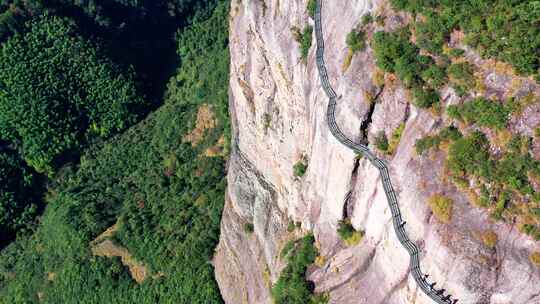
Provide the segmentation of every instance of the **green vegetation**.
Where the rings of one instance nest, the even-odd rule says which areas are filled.
[[[489,154],[489,143],[484,134],[478,131],[474,131],[469,135],[456,140],[450,147],[447,164],[454,176],[463,178],[470,175],[482,177],[487,179],[491,178],[494,165],[493,164]]]
[[[422,155],[427,151],[434,148],[436,149],[438,148],[441,141],[439,137],[437,136],[426,136],[422,138],[415,141],[415,148],[418,155]]]
[[[343,241],[349,246],[353,246],[358,244],[362,239],[364,235],[364,231],[356,231],[352,225],[349,219],[345,219],[347,220],[340,220],[338,224],[338,231],[337,229],[338,234]]]
[[[419,56],[419,49],[413,44],[409,42],[409,33],[405,30],[394,33],[389,33],[380,31],[375,33],[373,38],[372,45],[374,52],[377,66],[386,72],[396,73],[408,88],[420,84],[418,74],[415,74],[423,70],[416,58]]]
[[[434,90],[430,89],[414,88],[412,92],[413,94],[413,103],[417,106],[421,108],[428,108],[432,106],[433,105],[438,103],[440,98],[438,93]]]
[[[458,58],[463,56],[465,53],[465,51],[461,49],[457,49],[453,48],[449,50],[449,56],[454,58]]]
[[[244,232],[248,234],[253,233],[254,231],[254,225],[251,223],[245,223],[243,227]]]
[[[137,121],[137,116],[144,104],[133,83],[133,74],[124,73],[93,46],[77,34],[76,26],[66,19],[46,16],[28,23],[28,33],[15,35],[2,45],[0,56],[0,137],[17,144],[27,162],[38,171],[51,173],[54,166],[53,161],[66,152],[79,149],[83,143],[96,137],[109,137]]]
[[[305,279],[306,269],[313,263],[318,255],[318,252],[314,245],[315,239],[312,234],[295,241],[291,241],[286,245],[281,254],[282,258],[287,258],[287,266],[283,269],[277,282],[272,288],[272,295],[276,304],[305,304],[326,303],[329,298],[325,295],[313,295],[313,284]]]
[[[307,7],[308,15],[312,18],[316,17],[315,16],[317,5],[317,4],[316,0],[308,0]]]
[[[373,17],[369,12],[362,16],[361,23],[362,26],[366,26],[373,22]]]
[[[296,228],[300,228],[301,226],[301,222],[296,222],[295,224],[295,222],[291,220],[291,222],[290,220],[287,226],[287,231],[289,232],[293,232]]]
[[[293,36],[295,40],[300,46],[301,59],[305,63],[307,59],[309,52],[310,49],[312,45],[313,33],[313,28],[311,25],[307,25],[302,31],[298,27],[294,26],[291,29]]]
[[[38,193],[36,180],[37,176],[24,163],[15,153],[8,151],[0,151],[0,232],[0,249],[8,242],[13,239],[17,232],[30,228],[30,224],[33,220],[37,212],[39,201],[34,193]]]
[[[513,65],[518,73],[526,75],[538,75],[540,66],[540,58],[537,51],[540,47],[540,29],[537,25],[540,14],[537,1],[524,1],[488,0],[468,1],[392,0],[392,4],[395,8],[423,15],[423,21],[416,23],[416,35],[419,46],[436,54],[441,53],[443,44],[448,42],[451,31],[457,29],[464,31],[466,35],[465,40],[467,44],[475,48],[484,57],[500,59]]]
[[[296,227],[294,222],[293,221],[289,221],[287,226],[287,230],[288,232],[292,232],[294,231]]]
[[[427,108],[439,102],[440,96],[435,90],[443,85],[446,79],[445,70],[441,67],[437,66],[432,58],[428,56],[420,55],[420,49],[409,41],[410,34],[407,28],[404,28],[399,31],[394,33],[380,32],[376,32],[372,41],[372,45],[375,55],[377,66],[386,72],[395,73],[407,88],[412,89],[414,102],[418,107]]]
[[[358,30],[354,29],[350,32],[349,32],[346,38],[346,43],[348,48],[354,53],[364,50],[366,46],[365,38],[365,32]]]
[[[142,121],[120,134],[105,141],[94,142],[83,154],[78,165],[65,166],[50,183],[47,207],[32,235],[21,237],[6,247],[0,254],[0,302],[7,303],[223,303],[215,279],[211,259],[218,241],[225,186],[225,156],[206,157],[204,152],[223,137],[229,142],[227,99],[229,62],[228,47],[228,2],[223,0],[209,17],[201,17],[178,33],[177,48],[182,64],[169,84],[164,105]],[[148,267],[150,274],[143,284],[137,284],[123,265],[116,259],[93,256],[90,249],[92,240],[116,222],[118,229],[111,238],[114,242],[124,247],[139,261]],[[48,41],[52,52],[59,46],[59,54],[70,58],[51,58],[67,64],[56,69],[74,77],[81,73],[80,86],[86,89],[84,81],[93,81],[95,75],[85,75],[83,70],[71,70],[70,60],[83,60],[83,66],[108,76],[112,65],[105,59],[98,60],[99,67],[93,67],[93,57],[79,58],[71,47],[81,41],[77,34]],[[196,145],[183,141],[184,136],[195,127],[198,108],[205,104],[215,113],[217,125],[206,132],[204,138]],[[93,112],[81,112],[112,122],[97,127],[120,126],[116,110],[122,110],[121,106],[109,110],[107,104]],[[36,43],[68,25],[63,19],[48,16],[29,23],[33,25],[43,22],[57,24],[27,43]],[[131,92],[114,87],[115,78],[106,77],[96,80],[103,92],[88,91],[87,94],[125,94]],[[74,85],[68,78],[63,81],[51,75],[46,81],[56,80],[59,86],[41,88],[40,94],[47,94]],[[37,30],[15,35],[11,39],[18,39],[41,32]],[[55,68],[54,63],[48,71],[44,66],[37,70],[52,74]],[[80,54],[93,54],[81,45]],[[43,74],[27,74],[30,80]],[[73,44],[68,46],[65,41],[68,37]],[[37,59],[49,53],[35,54]],[[71,101],[78,98],[74,90]],[[37,64],[31,58],[27,65]],[[28,51],[21,47],[21,56]],[[127,127],[130,121],[124,121],[123,127]],[[51,273],[55,279],[48,280]]]
[[[374,143],[377,149],[382,152],[388,152],[389,148],[389,144],[388,139],[384,131],[379,131],[376,135],[374,139]]]
[[[506,127],[511,111],[511,106],[503,104],[499,102],[481,97],[478,97],[469,102],[459,105],[450,105],[447,110],[449,116],[455,119],[466,122],[468,124],[475,124],[481,127],[486,127],[500,130]]]
[[[444,43],[449,39],[450,34],[448,21],[445,15],[437,15],[431,12],[427,12],[423,15],[425,22],[416,22],[415,27],[416,42],[419,47],[428,51],[434,54],[441,54],[442,52]]]
[[[475,90],[482,94],[485,86],[475,74],[475,66],[465,61],[463,49],[452,49],[449,44],[452,31],[462,31],[465,35],[463,41],[483,57],[505,62],[512,66],[517,74],[540,80],[540,58],[536,52],[540,47],[540,29],[537,25],[540,15],[536,1],[478,0],[474,1],[390,0],[394,8],[411,12],[414,21],[392,33],[376,32],[372,44],[377,66],[387,73],[394,73],[410,91],[413,102],[417,107],[439,109],[439,90],[449,84],[459,97],[465,97]],[[470,129],[465,137],[455,128],[447,128],[438,133],[417,140],[415,145],[417,153],[421,155],[432,149],[442,148],[448,152],[446,166],[454,183],[468,194],[474,203],[489,210],[493,219],[518,223],[522,231],[540,241],[540,210],[537,205],[540,201],[540,194],[536,186],[540,180],[540,162],[531,155],[531,139],[512,135],[507,129],[511,117],[519,115],[534,99],[533,94],[519,99],[511,98],[505,101],[491,100],[484,97],[469,98],[459,105],[452,105],[447,108],[447,115]],[[505,68],[504,73],[512,72],[499,62],[495,62],[497,73],[501,73],[500,68]],[[478,128],[491,128],[489,139]],[[512,90],[520,84],[512,81]],[[435,214],[444,212],[433,209]],[[438,208],[442,204],[433,204]]]
[[[271,125],[272,119],[271,115],[267,113],[264,113],[263,116],[263,127],[265,131],[265,133],[267,132]]]
[[[405,123],[401,123],[392,133],[389,143],[388,154],[393,154],[396,150],[398,145],[399,145],[403,132],[405,128]]]
[[[297,244],[297,240],[291,240],[287,242],[281,251],[280,256],[282,259],[286,257],[295,247]]]
[[[443,223],[449,223],[452,217],[453,205],[453,200],[449,198],[442,195],[437,194],[430,197],[428,201],[429,205],[431,208],[433,213],[438,220]]]
[[[418,155],[422,155],[426,151],[433,149],[438,149],[440,144],[443,142],[452,142],[457,140],[461,138],[462,136],[461,132],[457,128],[453,126],[449,126],[442,129],[438,134],[430,136],[429,135],[417,140],[415,144],[416,151]]]
[[[447,69],[448,75],[451,81],[451,84],[454,88],[458,96],[463,96],[475,86],[475,82],[473,66],[466,62],[462,62],[464,63],[459,63],[450,65]]]
[[[443,141],[455,141],[459,139],[463,136],[462,133],[455,127],[453,126],[449,126],[444,128],[440,131],[439,136]]]
[[[435,89],[439,89],[443,86],[445,85],[448,80],[447,76],[446,71],[445,69],[437,65],[430,65],[429,67],[422,72],[420,76],[421,76],[422,80],[428,84],[431,87]]]
[[[307,170],[308,166],[308,162],[305,156],[302,156],[295,164],[293,167],[293,174],[294,176],[299,178],[304,176]]]
[[[531,155],[530,138],[516,136],[511,139],[502,152],[491,156],[489,142],[485,135],[478,131],[475,131],[469,135],[453,142],[449,149],[447,164],[453,179],[457,184],[467,189],[469,185],[469,180],[474,179],[479,185],[480,192],[479,205],[490,209],[492,217],[497,220],[512,221],[518,220],[523,221],[521,227],[523,232],[540,240],[540,220],[534,207],[540,200],[540,194],[533,189],[530,179],[540,175],[540,161],[534,159]]]

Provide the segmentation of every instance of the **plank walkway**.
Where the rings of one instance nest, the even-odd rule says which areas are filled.
[[[334,137],[341,143],[356,152],[360,153],[370,161],[379,171],[382,178],[382,184],[386,195],[393,219],[393,226],[396,234],[399,241],[407,251],[410,257],[410,266],[411,273],[421,290],[434,301],[441,304],[455,304],[459,301],[453,298],[449,295],[445,295],[445,290],[435,288],[436,283],[429,283],[427,279],[429,276],[421,271],[418,248],[409,238],[404,227],[405,223],[402,217],[395,192],[391,182],[387,165],[373,154],[366,145],[354,142],[345,136],[339,127],[336,122],[335,115],[337,95],[330,84],[324,60],[324,41],[322,29],[322,19],[321,15],[322,5],[322,0],[317,0],[317,6],[316,13],[314,18],[317,48],[316,53],[316,61],[322,86],[329,99],[327,110],[327,123],[330,130]]]

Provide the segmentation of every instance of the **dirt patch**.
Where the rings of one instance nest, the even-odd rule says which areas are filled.
[[[113,236],[114,234],[118,229],[118,223],[117,223],[110,227],[97,237],[92,243],[92,244],[96,244],[100,242]]]
[[[203,141],[205,133],[207,130],[215,128],[217,121],[214,113],[210,106],[206,104],[202,104],[198,109],[195,128],[190,132],[183,137],[184,142],[191,142],[192,146],[196,146]]]
[[[90,244],[93,255],[105,257],[120,257],[122,264],[129,268],[130,273],[133,279],[138,283],[142,283],[149,274],[149,272],[146,266],[140,262],[136,261],[132,256],[127,249],[121,246],[117,245],[111,240],[109,238],[113,236],[120,226],[116,223],[101,234],[94,240]]]
[[[205,156],[210,157],[224,156],[225,154],[224,148],[225,144],[225,139],[223,135],[222,135],[214,146],[208,148],[205,152]]]
[[[92,253],[96,256],[109,257],[120,257],[122,262],[125,266],[129,268],[132,278],[138,283],[142,283],[146,278],[149,272],[146,266],[139,262],[134,259],[127,249],[121,246],[115,244],[110,240],[105,240],[100,243],[95,245],[91,249]]]

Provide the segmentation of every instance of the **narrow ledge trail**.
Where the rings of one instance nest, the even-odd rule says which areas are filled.
[[[451,295],[445,295],[445,289],[435,289],[436,283],[428,283],[427,279],[428,275],[422,273],[419,260],[419,252],[418,248],[409,238],[404,228],[405,222],[402,218],[396,195],[391,182],[387,165],[373,154],[366,145],[354,142],[347,138],[337,125],[335,117],[336,103],[337,96],[330,84],[324,60],[324,41],[322,29],[321,13],[322,7],[322,0],[317,0],[317,6],[314,19],[315,23],[315,30],[317,47],[316,52],[316,61],[322,86],[329,99],[327,110],[327,124],[333,136],[341,143],[356,152],[360,153],[370,161],[379,171],[382,178],[382,183],[390,208],[393,220],[393,226],[396,234],[399,241],[407,251],[410,257],[410,269],[413,277],[422,291],[434,301],[441,304],[456,304],[458,300],[452,299]]]

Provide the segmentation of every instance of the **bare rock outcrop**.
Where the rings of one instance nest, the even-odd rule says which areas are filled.
[[[312,23],[306,12],[306,0],[232,0],[230,42],[231,61],[230,82],[230,105],[234,141],[229,165],[227,198],[222,223],[221,237],[214,261],[217,279],[226,303],[271,303],[270,288],[284,266],[278,254],[286,242],[309,230],[314,233],[325,265],[310,268],[308,276],[315,284],[317,292],[329,292],[330,303],[357,304],[432,303],[418,289],[408,270],[409,258],[394,234],[390,212],[377,170],[366,159],[357,159],[355,154],[333,138],[326,125],[327,98],[321,89],[314,58],[316,49],[312,47],[305,64],[300,59],[299,48],[290,29],[294,26],[301,28]],[[359,140],[364,134],[371,139],[382,129],[388,134],[404,123],[403,135],[392,156],[386,156],[410,238],[420,246],[423,270],[437,283],[460,299],[460,303],[529,304],[540,303],[540,269],[529,262],[529,253],[540,248],[540,244],[518,232],[516,227],[491,221],[487,213],[471,204],[467,195],[446,180],[443,152],[434,153],[428,157],[419,157],[414,150],[414,141],[440,127],[442,117],[410,105],[408,93],[395,79],[386,79],[386,85],[377,102],[373,105],[365,92],[377,92],[372,79],[376,70],[372,52],[369,48],[353,57],[350,67],[343,73],[342,67],[348,52],[344,38],[366,12],[387,14],[389,4],[384,0],[360,0],[356,1],[324,1],[323,19],[326,49],[325,58],[330,80],[340,98],[336,119],[348,137]],[[435,193],[443,193],[454,200],[452,222],[444,224],[435,220],[427,201]],[[365,231],[365,238],[357,245],[348,248],[336,233],[338,221],[348,215],[354,227]],[[533,105],[524,110],[523,119],[512,123],[514,130],[528,135],[538,123],[538,107]],[[489,229],[495,231],[500,239],[494,249],[486,247],[478,234]],[[387,18],[386,29],[392,29],[407,21],[407,15],[393,14]],[[301,177],[294,176],[293,167],[303,156],[308,160],[307,173]],[[488,92],[505,82],[486,72]],[[455,94],[449,88],[443,97],[446,105],[455,102]],[[301,222],[301,230],[288,231],[291,222]],[[253,233],[244,232],[245,223],[253,224]]]

